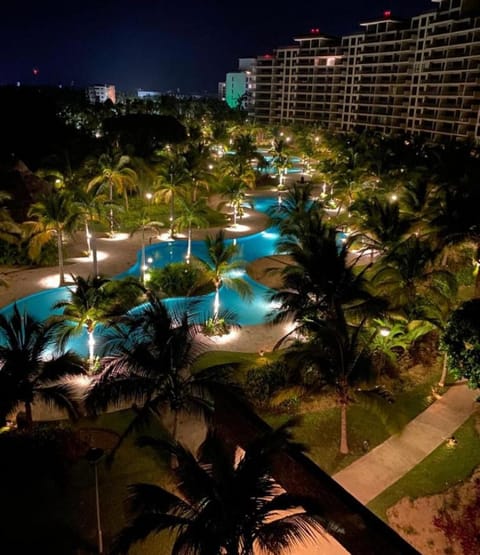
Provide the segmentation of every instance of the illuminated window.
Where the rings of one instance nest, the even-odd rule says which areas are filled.
[[[329,67],[335,66],[335,57],[328,57],[326,61],[326,65]]]

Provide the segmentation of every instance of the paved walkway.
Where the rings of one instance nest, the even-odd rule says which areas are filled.
[[[350,465],[332,477],[362,503],[366,504],[389,487],[420,462],[437,447],[447,440],[479,408],[479,404],[475,401],[479,394],[478,390],[471,390],[463,383],[459,383],[450,387],[444,395],[408,424],[400,433],[393,436]]]

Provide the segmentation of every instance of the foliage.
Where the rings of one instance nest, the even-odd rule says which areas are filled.
[[[275,452],[288,446],[291,436],[288,424],[246,446],[245,451],[237,463],[235,455],[235,446],[230,446],[214,434],[210,434],[202,447],[198,460],[181,445],[156,441],[146,437],[141,443],[160,452],[170,452],[178,458],[178,494],[169,492],[153,484],[140,483],[130,486],[131,520],[116,539],[112,553],[117,554],[127,553],[132,545],[143,540],[150,535],[168,531],[175,535],[174,553],[189,553],[193,555],[216,553],[253,555],[254,543],[258,543],[263,553],[277,553],[289,546],[295,546],[321,532],[320,523],[324,523],[315,506],[311,500],[283,493],[271,476],[270,469]]]
[[[203,334],[209,337],[220,336],[227,335],[230,331],[230,325],[223,317],[218,316],[216,317],[211,317],[206,319],[203,325]]]
[[[480,386],[480,299],[474,299],[464,303],[456,310],[451,315],[441,339],[441,348],[446,351],[449,369],[457,379],[464,378],[468,380],[469,387],[476,388]]]
[[[213,282],[209,286],[203,278],[203,269],[192,261],[191,263],[181,262],[176,262],[168,264],[162,268],[150,270],[149,275],[148,287],[162,296],[169,297],[178,297],[191,296],[201,294],[205,294],[214,290]]]
[[[464,504],[460,514],[453,514],[449,507],[444,506],[440,510],[437,516],[435,516],[433,521],[434,525],[442,531],[451,543],[460,544],[463,555],[477,555],[480,551],[480,537],[478,532],[480,524],[480,519],[479,515],[480,509],[480,478],[476,478],[473,487],[474,495],[473,499]],[[457,494],[456,502],[460,505],[461,501]]]
[[[246,394],[251,400],[260,405],[268,405],[273,395],[280,389],[284,387],[288,384],[288,369],[283,361],[276,361],[252,369],[247,372],[244,388]]]
[[[4,419],[21,403],[25,407],[27,427],[32,428],[32,404],[39,399],[53,406],[67,411],[72,418],[78,414],[76,402],[71,398],[67,384],[72,377],[84,374],[83,365],[79,357],[70,351],[64,352],[59,351],[56,345],[54,330],[50,324],[40,322],[27,313],[22,313],[15,304],[11,316],[0,314],[0,419]]]

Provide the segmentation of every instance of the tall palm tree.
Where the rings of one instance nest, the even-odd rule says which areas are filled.
[[[28,250],[32,259],[37,259],[40,255],[42,247],[47,243],[55,236],[57,241],[57,247],[59,270],[59,283],[61,287],[65,283],[64,268],[63,241],[66,233],[72,233],[76,228],[80,220],[80,214],[78,209],[72,201],[71,195],[67,191],[59,190],[44,196],[30,207],[29,216],[35,219],[24,224],[28,232],[29,243]]]
[[[122,280],[114,281],[96,276],[84,278],[80,276],[72,276],[74,284],[67,299],[58,301],[53,305],[53,309],[62,309],[62,314],[51,318],[50,322],[55,325],[57,338],[62,346],[72,336],[80,334],[86,329],[88,337],[89,367],[93,369],[95,358],[95,339],[94,334],[96,327],[100,324],[107,326],[112,325],[127,311],[139,303],[142,291],[137,281],[129,278]]]
[[[62,353],[55,350],[56,344],[53,329],[49,324],[39,322],[27,313],[22,313],[15,304],[11,316],[0,314],[0,416],[3,420],[20,402],[24,405],[27,425],[30,429],[33,425],[32,406],[38,400],[67,411],[72,417],[77,415],[77,407],[68,394],[68,388],[64,383],[69,377],[83,375],[85,370],[79,357],[69,351]]]
[[[87,189],[77,187],[74,191],[74,201],[80,213],[80,217],[83,221],[85,228],[85,233],[87,248],[87,254],[92,257],[92,270],[93,276],[99,276],[98,265],[96,234],[93,225],[102,221],[108,202],[108,197],[93,188]]]
[[[160,169],[154,185],[153,198],[154,202],[164,202],[169,204],[169,209],[170,237],[174,238],[175,204],[176,193],[181,193],[191,183],[188,174],[184,157],[179,152],[169,152],[161,159]]]
[[[227,243],[225,239],[225,234],[222,229],[214,236],[207,235],[205,242],[207,250],[207,258],[204,260],[199,259],[207,278],[213,282],[215,289],[215,293],[213,309],[213,321],[218,319],[220,307],[220,286],[222,285],[237,292],[247,299],[251,298],[252,294],[251,288],[244,278],[234,273],[245,269],[245,263],[237,258],[239,250],[238,246],[232,243]]]
[[[194,200],[187,195],[179,197],[179,203],[180,215],[175,219],[174,223],[175,227],[179,230],[187,229],[187,247],[186,260],[189,264],[191,256],[192,228],[194,226],[198,228],[208,225],[206,204],[203,198]]]
[[[237,460],[235,448],[224,443],[214,434],[209,435],[202,448],[199,461],[183,446],[146,438],[141,442],[157,451],[174,453],[179,462],[177,473],[179,480],[177,493],[171,493],[156,485],[143,483],[130,486],[130,502],[133,515],[131,520],[115,539],[112,554],[126,554],[131,546],[151,535],[166,531],[175,533],[174,553],[188,553],[192,555],[220,554],[233,555],[253,555],[256,546],[264,553],[277,554],[286,548],[295,546],[324,532],[319,511],[314,512],[312,500],[285,493],[270,474],[274,452],[286,448],[291,437],[285,426],[247,446],[243,455]]]
[[[309,368],[309,372],[317,374],[316,383],[317,387],[328,384],[334,388],[340,408],[340,433],[339,452],[347,455],[349,451],[348,442],[347,411],[349,405],[354,401],[354,390],[359,391],[358,384],[368,376],[364,371],[368,357],[367,348],[376,333],[376,329],[366,340],[365,335],[367,318],[363,318],[357,325],[352,326],[343,321],[335,321],[323,318],[310,318],[300,322],[296,329],[305,339],[301,341],[297,341],[288,348],[284,356],[288,365],[301,369]],[[384,393],[380,388],[372,388],[371,392]]]
[[[228,200],[233,209],[233,226],[236,226],[238,216],[243,214],[243,207],[247,202],[246,194],[248,189],[246,183],[240,179],[230,176],[226,176],[222,179],[221,184],[222,196],[227,197]]]
[[[122,435],[119,444],[134,429],[152,418],[161,419],[168,407],[174,415],[173,434],[176,440],[178,416],[181,412],[208,413],[212,406],[208,392],[212,382],[212,373],[208,371],[194,374],[190,374],[190,365],[203,350],[203,345],[199,337],[200,328],[191,322],[187,311],[171,315],[160,299],[149,292],[149,304],[126,314],[111,333],[108,347],[110,354],[102,358],[100,370],[93,378],[86,395],[85,404],[89,412],[95,414],[106,409],[110,404],[135,403],[135,416]]]
[[[87,186],[87,190],[96,190],[108,187],[108,200],[110,204],[109,216],[110,234],[113,235],[114,231],[114,219],[113,208],[114,192],[124,197],[125,203],[125,207],[128,211],[128,193],[138,189],[137,180],[137,175],[134,170],[130,167],[131,162],[130,157],[125,155],[117,156],[106,154],[102,154],[97,162],[100,170],[98,174],[90,180]]]

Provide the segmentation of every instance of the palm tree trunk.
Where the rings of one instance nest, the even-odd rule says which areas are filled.
[[[95,358],[95,352],[94,348],[95,344],[94,333],[93,328],[92,330],[88,330],[88,340],[89,362],[89,370],[92,371],[93,369]]]
[[[85,224],[85,231],[87,247],[87,256],[89,257],[91,253],[91,234],[89,228],[88,221],[86,221]]]
[[[63,254],[63,237],[62,233],[59,228],[57,231],[57,249],[58,253],[59,275],[59,286],[63,286],[65,283],[64,269]]]
[[[26,420],[27,430],[31,431],[33,428],[33,420],[31,403],[29,402],[25,402],[25,412]]]
[[[178,430],[178,411],[174,409],[173,414],[174,417],[173,422],[172,437],[175,444],[177,442]],[[170,465],[172,469],[176,469],[179,465],[178,461],[178,457],[173,453],[171,455],[170,461]]]
[[[475,282],[474,297],[479,299],[480,295],[480,268],[479,264],[480,258],[480,243],[477,243],[476,254],[476,259],[477,269]]]
[[[173,190],[171,194],[170,205],[170,237],[174,239],[174,195]]]
[[[113,210],[112,204],[113,200],[113,184],[111,180],[109,180],[109,200],[110,204],[109,217],[110,231],[110,235],[113,236],[114,232]]]
[[[443,362],[442,369],[442,373],[439,381],[438,384],[440,387],[444,387],[445,385],[446,378],[447,374],[447,354],[448,353],[444,352]]]
[[[236,204],[234,204],[233,209],[234,209],[233,214],[233,226],[235,227],[237,223],[237,208]]]
[[[340,454],[348,454],[349,452],[347,436],[347,406],[346,402],[342,401],[341,404],[341,426],[340,449]]]
[[[188,265],[190,263],[191,251],[191,242],[192,232],[191,225],[189,225],[188,230],[187,250],[186,261]]]
[[[219,299],[219,287],[217,284],[216,287],[214,300],[214,304],[213,308],[214,312],[213,316],[214,320],[218,320],[220,302]]]
[[[98,259],[97,254],[96,237],[95,232],[91,232],[91,248],[92,256],[93,272],[93,276],[96,277],[98,276]]]

